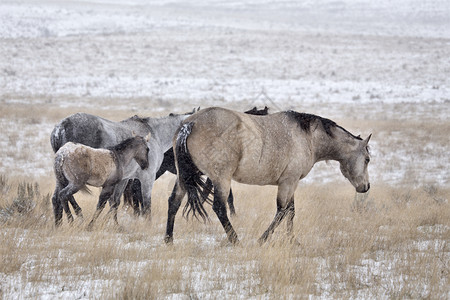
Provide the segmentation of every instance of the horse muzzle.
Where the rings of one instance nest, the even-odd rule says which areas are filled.
[[[363,184],[357,187],[356,190],[359,193],[365,193],[369,191],[370,187],[370,183],[366,183],[368,184]]]
[[[142,170],[144,170],[148,168],[149,167],[149,163],[147,160],[146,162],[140,163],[139,164]]]

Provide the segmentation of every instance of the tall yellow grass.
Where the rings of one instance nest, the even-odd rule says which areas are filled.
[[[446,298],[450,292],[449,274],[450,206],[448,202],[450,191],[432,186],[406,189],[374,184],[366,199],[355,198],[355,191],[350,185],[341,187],[337,184],[301,186],[296,193],[296,216],[294,220],[294,230],[297,243],[288,242],[285,232],[286,226],[283,222],[268,243],[260,247],[256,241],[274,217],[276,188],[270,187],[259,187],[234,184],[237,215],[232,221],[240,239],[240,244],[234,247],[227,245],[224,230],[209,207],[211,221],[205,224],[194,220],[186,221],[179,212],[175,225],[175,241],[172,247],[163,243],[167,210],[167,202],[173,177],[166,175],[156,183],[153,195],[153,216],[151,221],[135,217],[124,209],[120,210],[119,221],[124,229],[113,228],[106,216],[91,233],[85,230],[87,222],[76,221],[72,226],[65,221],[61,229],[54,229],[50,200],[45,194],[52,192],[47,180],[39,183],[40,193],[33,198],[37,205],[27,213],[15,213],[2,220],[0,238],[0,258],[1,295],[5,298],[45,296],[55,297],[120,299],[153,298],[302,298],[310,297],[365,298]],[[3,211],[11,206],[17,195],[17,184],[4,176],[0,206]],[[76,196],[87,220],[91,217],[95,207],[97,194],[93,196],[80,194]]]
[[[212,210],[208,208],[211,220],[207,225],[194,220],[186,221],[179,212],[175,225],[173,247],[163,244],[167,212],[167,200],[174,182],[174,175],[165,175],[156,182],[152,195],[152,221],[133,217],[131,212],[120,208],[119,221],[123,228],[114,228],[105,216],[107,209],[92,232],[84,230],[94,211],[98,195],[96,189],[93,196],[76,194],[85,216],[84,222],[77,220],[71,227],[66,220],[60,229],[55,230],[50,199],[55,183],[51,168],[52,153],[48,139],[54,123],[79,110],[73,107],[64,108],[48,103],[40,106],[21,104],[1,106],[3,130],[9,147],[5,148],[0,164],[13,171],[5,158],[12,159],[17,166],[26,166],[32,161],[36,170],[47,170],[43,176],[30,173],[24,168],[0,178],[0,297],[8,299],[44,297],[53,298],[102,298],[106,299],[167,298],[264,298],[270,299],[318,297],[329,298],[448,298],[450,294],[449,272],[450,250],[450,191],[447,185],[425,184],[420,179],[420,171],[413,162],[401,188],[373,181],[368,197],[355,196],[354,189],[342,180],[336,183],[309,185],[301,183],[296,193],[294,227],[297,244],[286,240],[286,224],[282,223],[268,243],[259,247],[257,240],[274,217],[276,188],[233,184],[237,214],[231,221],[240,239],[240,244],[234,247],[228,246],[223,229]],[[399,123],[374,116],[368,120],[352,119],[334,120],[356,134],[373,132],[377,155],[372,162],[388,156],[393,149],[409,152],[407,157],[422,157],[425,153],[422,145],[431,142],[440,151],[434,151],[438,170],[446,170],[445,159],[440,158],[445,152],[448,124],[423,115],[421,119]],[[20,213],[14,203],[18,198],[18,184],[24,181],[31,183],[38,178],[39,193],[29,197],[34,204]],[[120,120],[137,113],[130,110],[81,109],[112,120]],[[141,116],[152,115],[143,108],[158,104],[146,99],[137,99],[143,109],[138,112]],[[390,159],[390,167],[396,170],[402,166]],[[165,111],[158,115],[185,110],[178,108]],[[401,132],[401,138],[387,138],[396,132]],[[109,99],[95,99],[102,103]]]

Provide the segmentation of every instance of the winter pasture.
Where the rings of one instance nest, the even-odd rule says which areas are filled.
[[[419,298],[442,299],[450,297],[450,117],[450,2],[425,0],[260,1],[176,0],[86,0],[53,1],[49,0],[1,0],[0,8],[0,299],[135,299],[240,299]],[[298,244],[286,242],[283,223],[268,243],[260,247],[257,240],[273,218],[276,208],[274,188],[233,184],[237,216],[231,220],[241,241],[238,246],[227,246],[224,230],[209,207],[211,221],[207,224],[177,216],[173,247],[163,244],[167,213],[167,200],[175,179],[167,173],[157,181],[152,194],[152,221],[136,218],[125,208],[119,208],[120,230],[105,221],[92,231],[86,231],[86,222],[76,221],[72,227],[66,223],[56,231],[49,198],[55,185],[49,136],[57,121],[75,112],[86,112],[119,121],[136,114],[155,117],[190,111],[195,107],[221,106],[241,111],[266,105],[273,112],[290,109],[316,114],[333,120],[353,133],[365,137],[372,132],[370,165],[371,189],[368,194],[356,196],[354,188],[341,174],[337,162],[319,163],[300,184],[296,192],[294,230]],[[76,194],[86,218],[91,218],[99,192],[94,188],[94,195]]]

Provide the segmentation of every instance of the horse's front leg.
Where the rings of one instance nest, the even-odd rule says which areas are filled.
[[[109,200],[110,204],[110,211],[109,209],[108,215],[112,214],[116,225],[118,226],[117,214],[118,208],[120,204],[120,198],[124,191],[128,183],[128,180],[122,180],[122,181],[115,185],[113,194]]]
[[[129,179],[126,187],[123,194],[124,206],[131,207],[129,206],[133,206],[133,194],[132,190],[133,180],[131,179]]]
[[[142,213],[146,218],[151,219],[151,195],[153,186],[155,179],[155,174],[152,174],[152,176],[146,176],[143,178],[139,178],[140,182],[141,182],[142,200]]]
[[[111,186],[105,186],[103,187],[101,192],[99,198],[96,211],[95,212],[92,219],[88,225],[87,229],[90,230],[92,229],[94,223],[102,211],[105,206],[107,201],[112,195],[114,191],[114,185],[109,185]]]
[[[132,185],[132,193],[133,207],[135,216],[139,216],[140,213],[143,208],[143,199],[142,194],[141,183],[139,179],[134,179]]]
[[[293,197],[294,191],[295,193],[296,184],[289,182],[283,182],[278,186],[277,201],[277,211],[273,220],[268,228],[258,240],[260,244],[264,243],[273,233],[276,228],[287,215],[293,218],[294,214],[292,211],[294,207],[290,205],[294,198]],[[292,228],[293,223],[291,218],[288,222],[288,231],[293,229]]]
[[[295,215],[294,196],[292,196],[287,205],[287,232],[292,238],[293,234],[293,219]]]

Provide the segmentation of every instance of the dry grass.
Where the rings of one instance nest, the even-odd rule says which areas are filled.
[[[125,230],[113,228],[104,217],[92,232],[85,231],[86,223],[76,222],[73,227],[66,224],[55,231],[49,195],[54,191],[54,180],[51,166],[52,154],[48,139],[54,124],[72,113],[83,111],[117,121],[137,113],[133,109],[121,110],[118,99],[115,106],[93,108],[61,107],[50,102],[40,105],[26,104],[2,105],[0,121],[5,138],[2,144],[5,150],[0,165],[10,173],[0,179],[0,298],[58,297],[63,298],[268,298],[272,299],[316,297],[329,298],[444,298],[449,295],[450,215],[448,182],[427,184],[420,179],[424,172],[417,163],[421,158],[434,157],[427,163],[434,162],[427,169],[443,170],[447,169],[445,154],[448,122],[441,122],[423,113],[420,120],[408,119],[400,123],[376,114],[366,120],[346,118],[335,120],[356,134],[373,132],[373,166],[380,172],[408,168],[401,187],[394,187],[372,177],[372,188],[368,197],[355,197],[354,189],[336,172],[339,182],[319,185],[301,184],[296,195],[296,214],[294,228],[299,245],[285,241],[286,224],[281,224],[268,244],[259,247],[256,241],[274,217],[276,188],[234,184],[238,217],[231,219],[241,241],[239,246],[229,247],[223,229],[210,208],[211,223],[205,224],[183,219],[180,212],[175,225],[175,243],[170,248],[163,243],[167,211],[167,200],[174,182],[173,175],[166,175],[156,182],[153,192],[153,220],[137,219],[121,208],[118,219]],[[146,112],[145,107],[157,105],[156,101],[137,99],[140,115],[161,116],[171,112],[188,111],[188,106],[176,107],[156,113]],[[99,191],[94,190],[94,196],[76,194],[87,220],[92,216]],[[308,112],[321,114],[320,107],[311,107]],[[405,158],[414,157],[416,161],[403,161],[402,152]],[[316,168],[334,168],[321,163]],[[25,188],[25,192],[18,192],[19,183]],[[408,107],[396,114],[400,116],[408,111]],[[109,99],[94,99],[101,104]],[[35,172],[27,173],[28,166]]]
[[[153,192],[153,220],[137,219],[121,208],[118,220],[126,230],[114,229],[104,216],[92,232],[85,231],[86,224],[77,220],[73,227],[66,224],[55,231],[49,195],[53,192],[54,180],[51,169],[52,152],[48,140],[53,125],[64,117],[80,110],[76,107],[61,107],[50,102],[40,105],[27,104],[1,105],[2,127],[7,138],[1,164],[13,172],[0,179],[0,219],[2,231],[0,235],[0,297],[5,298],[57,297],[66,298],[268,298],[272,299],[316,297],[329,298],[446,298],[449,294],[450,192],[446,185],[418,183],[421,174],[415,163],[406,162],[409,171],[400,188],[372,180],[372,189],[367,197],[355,197],[354,189],[341,178],[339,182],[320,185],[300,185],[296,195],[296,214],[294,228],[299,245],[285,240],[286,224],[281,224],[268,244],[259,247],[256,241],[274,217],[276,188],[234,184],[237,215],[232,221],[240,239],[240,245],[231,247],[227,244],[224,231],[210,208],[211,221],[207,224],[183,219],[180,212],[175,225],[175,243],[170,248],[163,243],[167,211],[167,200],[174,182],[173,175],[166,175],[156,182]],[[439,159],[445,152],[448,123],[427,118],[425,113],[420,120],[406,120],[400,123],[374,115],[363,123],[360,119],[335,119],[338,123],[358,134],[374,132],[374,165],[380,170],[403,169],[405,162],[389,154],[392,149],[405,152],[405,157],[434,157],[435,169],[446,168],[446,158]],[[133,109],[121,110],[117,100],[116,107],[81,110],[114,120],[120,120],[136,113]],[[95,208],[98,191],[94,190],[94,196],[76,194],[87,220],[91,217]],[[139,114],[156,116],[188,110],[186,106],[155,113],[146,113],[145,107],[158,104],[146,99],[137,99],[140,107]],[[12,168],[31,165],[32,170],[46,170],[39,175]],[[97,102],[106,103],[108,99],[96,99]],[[316,168],[333,168],[323,164]],[[309,111],[319,114],[314,107]],[[434,146],[426,148],[427,142]]]
[[[172,247],[163,244],[169,188],[173,180],[168,174],[154,186],[153,220],[136,219],[122,209],[118,220],[125,228],[125,232],[113,228],[105,221],[91,232],[85,230],[86,223],[65,224],[58,230],[53,229],[53,218],[47,193],[51,192],[51,184],[30,185],[42,189],[39,193],[24,194],[35,203],[32,209],[3,216],[0,243],[0,263],[1,293],[4,298],[46,296],[101,298],[155,298],[178,297],[183,298],[264,297],[269,298],[340,297],[444,298],[449,295],[450,222],[449,191],[431,185],[415,189],[399,189],[386,186],[374,186],[366,199],[355,199],[351,185],[341,187],[337,184],[299,187],[296,196],[295,234],[299,245],[285,240],[285,224],[281,224],[270,241],[261,247],[255,242],[274,216],[275,208],[275,188],[234,185],[237,215],[232,221],[241,240],[240,245],[233,247],[226,244],[224,232],[211,209],[211,222],[207,224],[185,220],[179,215],[175,225],[175,242]],[[2,177],[2,194],[0,205],[2,213],[20,198],[15,182]],[[96,202],[95,196],[76,195],[87,219],[91,216]]]
[[[153,117],[190,110],[190,106],[172,107],[157,113],[145,110],[160,104],[150,99],[116,100],[115,104],[102,108],[111,99],[95,99],[99,104],[94,108],[55,105],[56,99],[36,106],[31,99],[29,104],[1,105],[1,124],[5,138],[2,144],[5,150],[0,165],[10,173],[0,179],[0,298],[58,297],[63,298],[267,298],[271,299],[316,297],[329,298],[446,298],[449,294],[450,218],[448,182],[427,184],[420,180],[424,170],[418,169],[418,161],[431,155],[433,164],[426,169],[443,170],[447,169],[445,154],[448,123],[435,120],[424,111],[419,120],[407,118],[401,122],[375,114],[364,120],[341,117],[334,120],[356,134],[373,132],[373,165],[378,172],[408,169],[400,187],[392,187],[372,176],[372,188],[368,197],[355,197],[354,189],[336,172],[339,182],[319,185],[301,184],[296,195],[296,214],[294,228],[299,245],[290,243],[285,237],[286,224],[281,224],[268,244],[259,247],[256,241],[274,217],[276,188],[234,184],[237,215],[232,221],[240,239],[240,245],[231,248],[227,243],[224,232],[213,212],[209,209],[211,220],[209,225],[183,219],[180,212],[175,225],[175,243],[170,248],[163,243],[167,211],[167,200],[174,182],[173,175],[166,175],[156,182],[153,192],[153,220],[137,219],[121,208],[118,220],[126,230],[112,228],[105,217],[92,232],[85,231],[86,223],[76,222],[73,227],[65,223],[59,230],[55,230],[49,195],[54,191],[54,181],[51,165],[52,153],[48,140],[54,123],[78,110],[119,121],[134,114]],[[99,191],[94,190],[94,196],[76,194],[87,220],[92,216]],[[318,106],[307,111],[335,119]],[[396,113],[400,117],[411,108],[406,107]],[[123,111],[119,106],[122,101],[131,107]],[[330,169],[335,167],[320,164],[314,168]],[[25,187],[25,192],[18,192],[19,183]],[[337,110],[352,113],[348,108],[342,107]],[[401,159],[415,157],[416,163]],[[136,102],[140,112],[132,109]],[[30,183],[33,192],[26,190]]]

